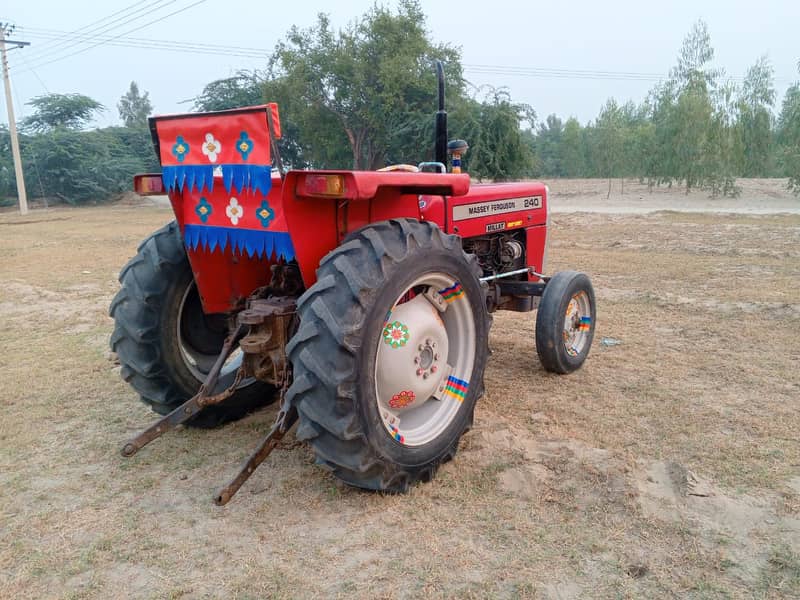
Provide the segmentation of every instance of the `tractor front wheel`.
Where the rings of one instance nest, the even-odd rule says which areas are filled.
[[[435,224],[403,219],[372,224],[356,232],[323,259],[317,273],[318,280],[299,300],[300,328],[287,347],[295,377],[286,397],[298,408],[300,422],[296,436],[311,443],[318,462],[351,486],[401,493],[413,482],[430,480],[440,464],[455,455],[460,437],[471,426],[476,402],[483,393],[483,377],[488,351],[489,318],[476,258],[463,252],[459,237],[443,233]]]
[[[547,371],[562,374],[570,373],[581,367],[588,355],[592,343],[595,326],[596,315],[594,291],[588,276],[583,273],[572,271],[563,271],[555,274],[546,285],[538,310],[535,335],[537,352],[543,366]]]
[[[111,304],[110,314],[116,322],[110,343],[121,364],[121,375],[139,394],[142,401],[159,414],[165,415],[196,394],[220,352],[228,330],[226,317],[222,315],[205,315],[177,224],[172,222],[154,233],[139,246],[137,255],[124,267],[119,276],[121,287]],[[250,378],[241,382],[234,395],[222,404],[205,409],[187,423],[196,427],[209,428],[237,419],[254,410],[275,400],[274,387]],[[232,384],[241,360],[240,352],[225,363],[214,393],[219,393]]]

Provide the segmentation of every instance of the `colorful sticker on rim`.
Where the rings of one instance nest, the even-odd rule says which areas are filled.
[[[394,425],[390,425],[392,436],[395,440],[401,443],[405,442],[404,436],[400,434],[398,428]]]
[[[469,385],[468,381],[461,380],[453,376],[449,376],[447,382],[444,392],[444,395],[450,396],[460,402],[464,401]]]
[[[566,346],[566,351],[570,356],[574,357],[578,356],[579,353],[577,349],[573,346]]]
[[[403,408],[410,405],[414,402],[416,397],[414,392],[410,390],[405,390],[407,391],[402,391],[392,397],[392,398],[389,402],[389,406],[396,409]]]
[[[386,324],[383,330],[383,336],[385,343],[389,344],[392,348],[397,348],[406,345],[410,336],[408,327],[404,324],[398,321]]]
[[[456,281],[453,285],[438,292],[444,299],[447,303],[450,303],[462,296],[464,292],[460,282]]]
[[[590,316],[581,316],[578,326],[578,330],[584,332],[590,330],[592,321]]]

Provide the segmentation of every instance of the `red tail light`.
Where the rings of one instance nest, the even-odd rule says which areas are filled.
[[[157,173],[158,174],[139,174],[134,176],[134,191],[140,195],[162,195],[166,193],[161,174]]]

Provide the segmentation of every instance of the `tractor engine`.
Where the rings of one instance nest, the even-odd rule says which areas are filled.
[[[523,230],[518,230],[507,233],[502,233],[465,239],[463,244],[465,252],[475,254],[477,258],[485,276],[492,276],[507,272],[521,269],[525,267],[525,235]]]

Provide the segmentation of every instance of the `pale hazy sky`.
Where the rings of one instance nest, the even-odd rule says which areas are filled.
[[[659,74],[666,74],[675,61],[682,39],[699,17],[707,21],[716,55],[715,63],[733,77],[739,77],[764,53],[774,65],[779,105],[787,85],[798,79],[797,62],[800,57],[800,0],[686,0],[651,2],[644,0],[563,1],[503,0],[485,1],[421,0],[433,40],[460,46],[467,79],[474,84],[508,88],[515,100],[531,104],[542,120],[548,113],[578,117],[583,123],[594,118],[607,98],[642,100]],[[30,98],[49,92],[87,94],[108,107],[96,125],[118,124],[117,102],[133,79],[148,93],[157,113],[186,111],[190,106],[179,102],[196,96],[207,82],[231,75],[235,70],[263,67],[266,59],[249,56],[214,55],[102,44],[82,52],[99,41],[81,43],[46,38],[80,29],[84,39],[99,34],[151,40],[258,49],[269,53],[292,25],[311,26],[319,12],[329,13],[334,26],[343,26],[375,4],[373,0],[351,0],[341,3],[307,0],[260,2],[240,0],[108,0],[104,2],[39,0],[5,0],[0,8],[0,20],[18,25],[12,38],[30,41],[33,45],[9,53],[18,119],[32,111],[25,104]],[[544,76],[530,69],[585,71],[583,77],[568,71],[560,77]],[[612,80],[596,72],[628,73]],[[1,121],[7,122],[4,100]],[[166,19],[161,17],[191,7]],[[108,21],[95,23],[115,13]]]

